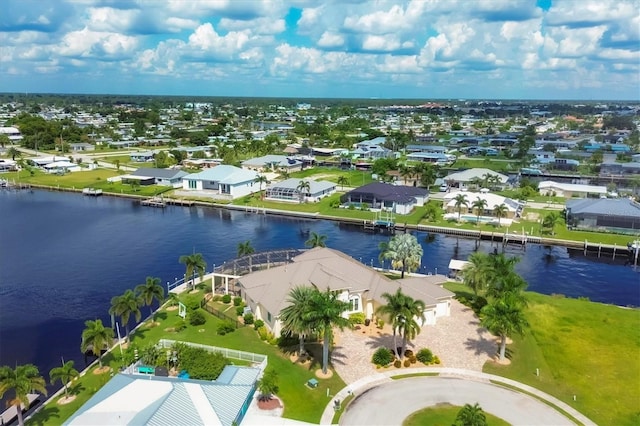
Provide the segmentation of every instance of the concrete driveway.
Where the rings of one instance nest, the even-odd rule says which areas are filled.
[[[353,425],[401,425],[404,420],[413,413],[426,407],[442,403],[462,406],[467,403],[479,403],[483,410],[503,419],[513,425],[574,425],[571,421],[552,408],[532,397],[497,386],[490,383],[471,381],[453,378],[427,377],[415,377],[383,383],[366,391],[351,402],[346,412],[341,416],[340,425],[346,426]]]

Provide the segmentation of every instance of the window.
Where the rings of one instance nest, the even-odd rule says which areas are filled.
[[[359,298],[355,297],[357,298],[354,298],[350,299],[350,310],[353,311],[359,311]]]
[[[270,324],[272,321],[272,317],[270,312],[267,312],[267,320]]]
[[[193,180],[189,180],[188,183],[189,190],[190,189],[196,189],[197,187],[197,181]]]

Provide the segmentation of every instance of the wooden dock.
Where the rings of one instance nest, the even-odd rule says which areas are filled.
[[[162,208],[166,207],[166,203],[162,198],[154,197],[149,199],[143,200],[140,201],[140,204],[144,206],[159,208]]]
[[[90,196],[100,196],[103,194],[103,190],[102,189],[90,188],[84,188],[82,191],[83,195]]]

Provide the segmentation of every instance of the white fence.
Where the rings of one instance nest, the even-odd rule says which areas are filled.
[[[177,341],[165,339],[161,339],[158,343],[162,348],[168,348],[177,343],[184,344],[193,347],[200,348],[210,352],[221,352],[226,358],[237,359],[247,361],[257,364],[261,371],[264,371],[267,365],[267,356],[265,355],[242,351],[233,349],[218,347],[188,342]]]

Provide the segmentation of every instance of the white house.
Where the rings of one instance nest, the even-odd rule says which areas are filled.
[[[329,196],[335,192],[337,184],[329,181],[317,181],[309,179],[303,179],[291,178],[286,180],[269,185],[266,189],[265,198],[280,201],[291,201],[295,202],[306,201],[316,202],[325,197]],[[305,190],[304,194],[300,194],[300,185],[302,181],[309,183],[309,191]]]
[[[59,173],[74,172],[81,171],[81,167],[77,164],[73,163],[69,161],[63,161],[57,161],[49,163],[43,166],[43,167],[47,173]]]
[[[466,170],[450,174],[443,179],[451,186],[461,188],[466,188],[473,185],[477,182],[482,182],[489,177],[494,178],[496,185],[491,185],[503,187],[508,183],[508,176],[505,175],[486,168],[473,168]]]
[[[435,324],[438,318],[449,316],[451,303],[454,294],[441,286],[448,279],[441,275],[410,277],[400,280],[391,280],[377,271],[336,250],[317,247],[293,258],[290,263],[284,265],[261,270],[239,277],[237,282],[241,295],[251,309],[256,319],[262,319],[277,337],[281,334],[282,329],[278,316],[281,310],[288,305],[287,299],[289,293],[294,287],[315,285],[318,289],[338,292],[340,300],[349,303],[350,309],[344,313],[345,318],[354,313],[364,313],[366,318],[372,320],[378,306],[386,303],[382,293],[394,293],[400,286],[404,293],[425,303],[424,324]]]
[[[584,198],[585,197],[598,197],[607,195],[607,190],[606,186],[602,186],[578,184],[561,183],[552,181],[543,181],[538,184],[538,189],[541,195],[563,197],[567,198],[578,197]]]
[[[519,216],[524,206],[524,204],[512,199],[488,192],[488,190],[484,189],[479,192],[459,191],[451,191],[444,196],[443,205],[445,212],[444,219],[460,219],[475,222],[478,218],[478,213],[472,205],[478,200],[483,200],[485,204],[484,210],[480,212],[480,222],[487,222],[498,223],[498,219],[494,212],[495,207],[504,204],[506,208],[503,215],[499,220],[500,224],[506,225],[510,225],[513,219]],[[456,196],[463,195],[467,204],[457,206]],[[460,218],[457,217],[460,213]]]
[[[215,192],[224,198],[233,199],[248,195],[259,191],[259,185],[256,181],[258,173],[254,171],[242,169],[231,165],[220,165],[194,174],[190,174],[182,178],[182,189],[189,191],[205,191]]]

